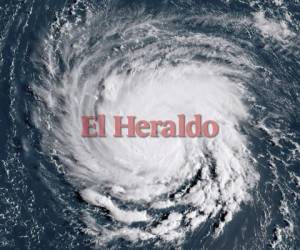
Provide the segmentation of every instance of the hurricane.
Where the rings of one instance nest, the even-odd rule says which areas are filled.
[[[298,1],[145,1],[42,1],[24,0],[0,4],[1,22],[0,40],[1,96],[3,107],[0,117],[3,145],[1,156],[0,222],[1,246],[7,249],[285,249],[297,249],[299,245],[299,190],[300,186],[299,155],[300,144],[299,117],[300,42]],[[113,117],[133,115],[144,120],[176,120],[179,114],[184,114],[189,120],[199,113],[203,119],[217,121],[220,131],[214,138],[160,137],[134,138],[126,136],[115,139]],[[81,137],[82,128],[81,117],[105,114],[107,137]]]

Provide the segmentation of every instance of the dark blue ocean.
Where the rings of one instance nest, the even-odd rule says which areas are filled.
[[[0,0],[0,249],[14,250],[37,249],[148,249],[227,250],[300,249],[300,2],[296,0],[219,0],[161,0]],[[150,119],[161,118],[170,119],[180,113],[192,114],[199,113],[218,122],[220,126],[220,134],[214,139],[117,139],[81,138],[80,116],[100,114],[131,114]]]

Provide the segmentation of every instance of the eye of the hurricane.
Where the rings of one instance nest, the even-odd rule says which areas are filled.
[[[200,34],[188,33],[184,36],[180,37],[170,31],[160,29],[150,23],[138,24],[133,31],[132,26],[121,25],[114,36],[110,30],[101,30],[97,35],[92,27],[94,21],[88,21],[85,28],[70,25],[66,28],[69,36],[61,36],[59,44],[52,36],[47,39],[41,52],[44,60],[40,63],[49,70],[43,79],[43,85],[35,88],[35,92],[44,105],[39,106],[36,113],[43,119],[33,118],[43,135],[43,149],[59,158],[66,177],[73,185],[87,205],[83,218],[86,226],[84,231],[96,238],[98,244],[105,245],[116,238],[124,238],[133,242],[152,239],[170,242],[181,240],[190,232],[207,222],[210,217],[215,220],[214,234],[218,235],[239,209],[241,204],[251,199],[249,193],[258,178],[256,172],[249,163],[250,154],[247,149],[247,140],[241,133],[239,127],[249,116],[244,100],[248,94],[242,79],[250,76],[244,69],[252,63],[239,47],[223,39]],[[192,119],[194,114],[200,114],[205,119],[213,119],[219,124],[220,132],[215,138],[160,137],[132,138],[125,136],[117,138],[113,136],[115,127],[113,116],[126,116],[131,115],[144,120],[177,120],[179,114],[185,114],[187,119]],[[97,137],[85,138],[81,137],[81,116],[106,114],[106,137]],[[98,218],[104,214],[111,216],[112,220],[98,223]],[[102,208],[100,212],[88,210],[90,206]],[[91,42],[100,37],[98,42]]]

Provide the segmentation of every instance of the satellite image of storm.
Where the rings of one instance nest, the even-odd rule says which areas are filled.
[[[300,0],[0,0],[0,249],[7,250],[241,250],[300,250]]]

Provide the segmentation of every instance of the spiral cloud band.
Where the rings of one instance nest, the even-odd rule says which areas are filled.
[[[86,233],[92,236],[99,245],[106,245],[113,240],[123,238],[131,242],[150,240],[177,243],[184,240],[185,236],[211,220],[215,221],[212,233],[217,237],[240,209],[242,204],[251,201],[251,191],[259,178],[252,161],[247,139],[240,129],[241,124],[252,118],[245,103],[253,98],[247,87],[247,83],[252,76],[255,65],[254,60],[240,45],[229,39],[219,36],[206,34],[193,29],[199,20],[189,21],[194,17],[188,17],[180,20],[174,15],[147,17],[132,9],[131,18],[121,14],[107,17],[104,11],[87,8],[84,18],[67,21],[59,17],[39,49],[39,56],[35,60],[35,65],[44,72],[42,77],[43,85],[36,85],[34,90],[41,104],[34,112],[34,122],[42,131],[44,150],[57,157],[63,164],[63,173],[83,200],[90,205],[82,215]],[[136,138],[122,137],[117,139],[112,136],[114,132],[113,115],[126,116],[130,114],[149,120],[176,120],[178,114],[185,114],[188,120],[199,113],[203,118],[216,120],[221,128],[216,138]],[[81,116],[106,114],[106,138],[81,138]],[[210,21],[216,25],[222,25],[217,18]],[[108,218],[100,223],[99,217]],[[234,17],[227,22],[236,22]]]

